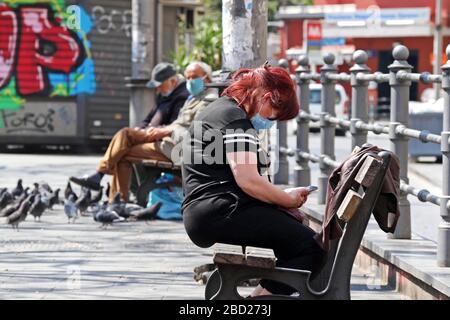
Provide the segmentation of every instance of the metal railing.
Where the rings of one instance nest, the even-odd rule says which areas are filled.
[[[295,178],[296,185],[309,185],[311,179],[310,162],[319,163],[320,171],[318,182],[320,190],[318,197],[319,204],[325,204],[328,179],[332,171],[339,165],[335,158],[335,129],[337,125],[349,129],[351,136],[351,150],[367,142],[368,131],[389,136],[392,150],[399,158],[401,183],[399,200],[400,216],[395,232],[390,237],[397,239],[411,239],[411,221],[410,204],[406,195],[416,196],[420,201],[440,206],[441,221],[438,232],[437,259],[438,266],[450,267],[450,177],[450,45],[445,49],[449,61],[441,67],[443,74],[437,75],[426,73],[412,73],[412,66],[408,64],[409,50],[400,44],[393,49],[394,62],[390,65],[388,74],[377,72],[373,74],[367,65],[368,54],[360,49],[353,54],[354,64],[350,70],[350,74],[338,74],[334,54],[324,55],[324,64],[319,74],[311,73],[307,56],[301,57],[296,74],[296,81],[299,87],[298,97],[302,109],[297,119],[297,148],[289,148],[287,144],[287,131],[285,122],[278,122],[280,148],[277,154],[279,169],[275,177],[275,183],[288,184],[289,172],[287,157],[292,156],[296,157]],[[409,110],[408,110],[410,87],[413,82],[442,83],[444,103],[443,128],[441,135],[432,134],[425,130],[421,131],[408,128],[409,120]],[[442,195],[433,195],[427,190],[410,186],[408,176],[408,139],[417,139],[423,142],[441,144],[443,175]],[[368,90],[370,80],[379,83],[389,83],[391,90],[390,120],[388,126],[377,123],[369,123],[369,109]],[[351,114],[350,120],[335,118],[335,86],[337,82],[348,82],[352,85]],[[309,85],[311,81],[318,81],[322,84],[321,103],[321,112],[317,114],[310,114],[309,105]],[[311,154],[309,148],[309,121],[320,122],[320,155]]]

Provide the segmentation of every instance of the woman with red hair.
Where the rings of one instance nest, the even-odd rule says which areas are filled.
[[[189,130],[190,137],[186,137],[183,142],[183,160],[182,170],[185,199],[183,203],[183,217],[186,230],[191,240],[200,247],[209,247],[215,243],[225,243],[237,245],[272,248],[277,256],[277,266],[281,267],[315,271],[323,260],[324,252],[314,239],[315,232],[286,213],[286,209],[297,209],[307,201],[308,191],[304,187],[282,190],[260,174],[268,166],[264,160],[267,156],[260,147],[258,131],[269,129],[276,120],[290,120],[298,115],[299,107],[294,83],[287,72],[282,68],[265,65],[255,69],[241,69],[234,75],[232,84],[227,88],[219,99],[212,103],[198,115]],[[252,296],[273,294],[284,294],[289,295],[295,292],[289,285],[269,280],[262,280],[259,287],[253,292]]]

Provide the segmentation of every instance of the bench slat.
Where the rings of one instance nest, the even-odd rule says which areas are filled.
[[[261,248],[257,247],[246,247],[246,264],[250,266],[271,269],[275,268],[276,264],[276,258],[272,249]]]
[[[214,245],[213,249],[214,255],[213,259],[215,263],[230,264],[242,264],[245,260],[245,256],[242,251],[242,247],[240,246],[225,244],[219,243]]]
[[[369,156],[367,157],[366,157],[364,162],[357,174],[355,178],[355,181],[359,183],[361,185],[365,187],[369,187],[373,182],[376,176],[376,175],[381,168],[381,161],[378,160],[373,157]]]
[[[155,167],[159,168],[177,170],[181,170],[181,167],[173,164],[172,162],[163,161],[153,160],[142,160],[142,164],[147,167]]]
[[[216,244],[214,247],[214,255],[213,259],[214,263],[223,264],[228,264],[241,265],[264,268],[271,269],[275,268],[276,262],[276,258],[274,254],[272,249],[259,248],[255,247],[246,247],[246,254],[242,253],[242,247],[238,246],[223,244]]]
[[[348,222],[353,216],[356,212],[362,200],[362,197],[356,192],[352,190],[348,190],[348,191],[345,197],[337,211],[336,215],[337,213],[338,218],[346,222]]]

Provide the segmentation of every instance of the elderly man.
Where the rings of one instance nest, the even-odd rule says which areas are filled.
[[[141,130],[138,139],[129,133],[137,130],[127,129],[115,139],[119,147],[115,148],[109,148],[99,166],[96,173],[86,178],[76,178],[72,177],[71,180],[83,186],[93,189],[99,189],[101,180],[104,174],[113,174],[113,179],[109,197],[112,198],[116,192],[120,192],[124,200],[128,201],[131,172],[131,164],[138,162],[144,159],[151,159],[179,163],[181,159],[180,155],[174,151],[182,148],[177,148],[188,129],[198,112],[202,110],[211,102],[218,98],[216,90],[211,88],[206,90],[205,84],[210,82],[212,75],[211,68],[205,63],[196,61],[189,64],[185,71],[186,87],[190,94],[185,104],[180,111],[176,120],[168,126],[160,127],[151,127],[145,130]],[[143,141],[140,148],[136,149],[135,141]],[[146,152],[139,152],[144,149]]]
[[[156,127],[171,124],[178,116],[179,110],[181,109],[189,95],[188,91],[186,89],[186,82],[182,75],[176,73],[175,65],[163,62],[155,66],[152,72],[152,78],[146,86],[152,89],[156,89],[157,94],[156,101],[156,107],[146,117],[139,128],[144,129],[151,127]]]
[[[121,162],[136,161],[149,158],[166,159],[155,147],[152,137],[148,133],[149,128],[153,128],[170,124],[177,118],[180,110],[189,96],[189,93],[186,88],[186,82],[183,76],[177,73],[174,65],[164,62],[156,65],[152,71],[152,79],[148,82],[147,87],[156,89],[156,107],[149,113],[140,126],[133,128],[124,128],[117,132],[111,141],[108,148],[95,173],[85,178],[71,177],[70,180],[84,187],[99,191],[101,180],[105,174],[109,174],[113,176],[111,192],[114,195],[119,189],[119,182],[124,164]]]

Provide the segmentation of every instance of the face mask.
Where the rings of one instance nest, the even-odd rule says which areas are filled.
[[[275,122],[274,120],[270,120],[261,116],[260,114],[259,114],[260,110],[255,116],[250,119],[254,128],[257,130],[266,130],[271,128]]]
[[[188,80],[187,79],[186,89],[194,96],[196,96],[205,90],[203,89],[205,88],[203,78],[194,78],[196,79]]]
[[[259,113],[250,119],[251,123],[252,122],[253,127],[257,130],[266,130],[271,128],[275,122],[275,121],[267,119],[259,115]]]

